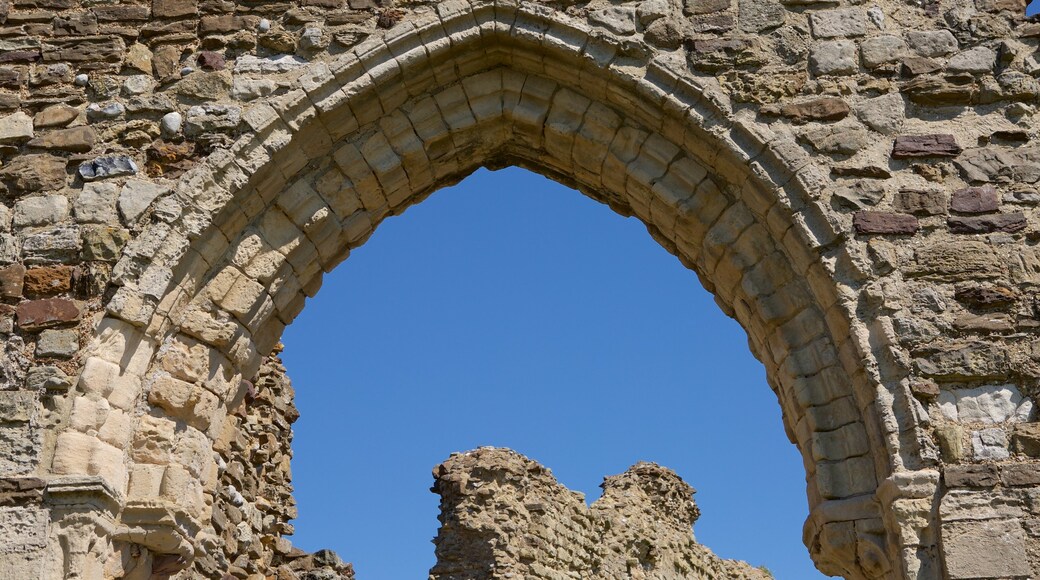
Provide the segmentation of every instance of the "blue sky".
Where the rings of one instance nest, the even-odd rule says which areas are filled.
[[[514,168],[493,173],[482,170],[383,224],[368,243],[325,278],[324,287],[285,333],[285,361],[296,388],[301,417],[295,426],[293,470],[300,513],[293,542],[306,550],[330,547],[355,565],[360,580],[424,579],[432,563],[438,499],[430,490],[432,468],[451,453],[485,445],[512,447],[551,468],[562,484],[596,499],[603,476],[619,473],[641,459],[670,467],[699,491],[695,497],[704,514],[694,527],[698,540],[722,556],[767,566],[781,579],[819,578],[800,539],[807,509],[801,457],[783,434],[777,400],[766,384],[763,366],[751,356],[743,330],[721,312],[693,274],[652,240],[641,223],[533,173]]]

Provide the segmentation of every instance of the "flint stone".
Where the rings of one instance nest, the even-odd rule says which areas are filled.
[[[74,128],[56,130],[45,133],[29,141],[28,145],[31,147],[80,153],[88,152],[93,148],[95,141],[95,134],[93,129],[89,127],[76,127]]]
[[[124,96],[131,97],[148,94],[155,89],[156,83],[151,75],[133,75],[127,77],[123,83],[121,92]]]
[[[939,215],[944,213],[946,209],[946,195],[940,190],[905,190],[899,190],[894,199],[893,205],[898,211],[916,215]]]
[[[1003,429],[995,428],[990,428],[979,431],[972,431],[972,445],[974,456],[976,460],[1001,460],[1009,458],[1010,454],[1007,448],[1008,443],[1006,434]]]
[[[305,65],[308,62],[303,58],[285,54],[268,57],[258,57],[250,55],[243,55],[236,60],[234,67],[235,74],[240,74],[257,73],[265,75],[272,74],[277,74],[290,71]]]
[[[895,140],[891,154],[893,158],[945,157],[954,157],[961,153],[962,149],[957,143],[953,135],[943,134],[931,134],[929,135],[913,135],[899,136]]]
[[[118,102],[114,102],[104,105],[97,103],[91,103],[86,109],[86,116],[93,122],[119,119],[124,116],[126,111],[125,106]]]
[[[10,186],[15,194],[62,189],[65,185],[66,177],[66,161],[62,158],[46,154],[29,154],[15,157],[10,163],[0,169],[0,178]]]
[[[132,158],[123,155],[99,157],[95,159],[81,164],[78,169],[78,174],[86,182],[127,175],[133,175],[139,172],[138,167]]]
[[[910,30],[907,35],[910,48],[923,57],[941,57],[955,52],[959,47],[958,42],[953,34],[948,30],[918,31]]]
[[[1040,180],[1040,146],[1033,145],[1009,149],[1001,147],[984,147],[967,149],[954,162],[966,180],[973,183],[1035,183]]]
[[[15,312],[16,320],[19,328],[28,331],[33,331],[76,322],[80,320],[82,314],[79,308],[73,301],[62,298],[51,298],[23,302],[18,305]]]
[[[882,65],[899,61],[907,55],[907,45],[900,37],[889,35],[883,35],[862,41],[860,45],[861,56],[864,66],[870,69],[874,69]]]
[[[947,418],[953,421],[969,423],[974,422],[993,424],[1008,422],[1023,422],[1028,420],[1032,412],[1032,401],[1022,395],[1016,386],[1011,384],[990,385],[967,389],[944,390],[940,393],[938,401],[940,409]]]
[[[948,225],[952,233],[961,234],[981,234],[998,232],[1013,233],[1018,232],[1026,228],[1028,224],[1022,211],[1012,213],[979,216],[955,216],[948,218]]]
[[[848,104],[842,99],[835,97],[823,97],[808,101],[786,104],[781,107],[780,114],[790,119],[797,124],[801,124],[812,121],[837,121],[847,116],[850,111]]]
[[[118,194],[118,189],[115,185],[106,183],[86,183],[74,205],[74,209],[77,221],[84,223],[113,223],[117,221],[116,206],[116,198]]]
[[[847,40],[836,40],[817,43],[812,49],[810,57],[810,65],[813,73],[817,75],[833,75],[850,74],[858,71],[857,50],[855,42]]]
[[[46,195],[22,199],[15,204],[13,223],[15,227],[25,227],[50,225],[59,222],[68,216],[69,208],[68,199],[62,195]]]
[[[129,180],[123,187],[119,194],[118,203],[119,210],[127,224],[132,224],[143,214],[155,199],[168,191],[167,187],[147,181],[135,180]]]
[[[201,69],[217,71],[224,69],[226,64],[225,57],[218,53],[211,51],[201,51],[196,58],[196,63]]]
[[[983,73],[991,72],[996,64],[996,53],[991,49],[984,47],[978,47],[959,53],[950,58],[946,67],[947,71],[952,72]]]
[[[1012,438],[1012,448],[1016,453],[1020,453],[1032,457],[1040,457],[1040,423],[1032,422],[1019,424],[1014,427]]]
[[[76,227],[59,226],[45,231],[26,236],[22,244],[23,251],[26,263],[48,263],[59,262],[66,263],[76,260],[81,245],[79,231]]]
[[[20,264],[14,264],[3,267],[0,267],[0,297],[9,298],[17,298],[22,296],[24,285],[24,276],[27,269]]]
[[[205,133],[218,132],[225,132],[233,130],[238,126],[241,120],[241,107],[211,104],[206,104],[199,106],[194,106],[188,109],[185,119],[184,134],[190,137],[196,137]]]
[[[34,135],[34,129],[32,117],[20,111],[13,114],[0,118],[0,143],[17,143],[31,139]]]
[[[63,127],[67,125],[77,118],[79,114],[79,110],[73,107],[63,104],[56,104],[47,107],[35,115],[33,119],[34,127],[38,129],[42,128]]]
[[[634,6],[613,6],[591,11],[588,14],[589,21],[593,24],[607,29],[617,34],[626,35],[634,34],[636,31],[636,10]]]
[[[854,228],[858,234],[870,235],[875,234],[906,235],[911,235],[917,232],[919,225],[917,218],[911,215],[887,212],[873,211],[859,211],[854,214],[853,221]]]
[[[70,358],[75,355],[79,348],[78,337],[78,332],[75,330],[61,330],[49,329],[42,332],[37,341],[35,352],[37,357]]]
[[[999,207],[1000,201],[996,189],[992,186],[988,185],[979,187],[971,187],[958,190],[953,193],[951,198],[950,209],[955,212],[976,214],[996,211]]]
[[[160,119],[160,130],[162,135],[168,138],[176,136],[180,133],[183,123],[183,116],[178,112],[174,111],[166,114]]]
[[[866,32],[866,25],[867,19],[865,11],[857,8],[848,8],[844,9],[834,9],[815,12],[810,15],[810,20],[814,37],[819,38],[830,38],[863,36]]]

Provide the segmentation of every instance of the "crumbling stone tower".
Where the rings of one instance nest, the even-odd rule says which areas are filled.
[[[1025,21],[1021,0],[847,0],[443,1],[380,6],[369,0],[9,0],[0,4],[0,264],[2,355],[0,359],[0,525],[5,531],[0,568],[20,578],[104,578],[143,574],[219,577],[238,562],[257,569],[288,555],[287,397],[257,389],[259,373],[284,329],[320,287],[321,278],[386,219],[481,166],[520,165],[557,179],[645,223],[652,237],[700,276],[723,310],[741,322],[783,410],[786,432],[804,456],[810,512],[803,538],[821,571],[850,578],[1026,578],[1040,576],[1040,432],[1034,410],[1040,374],[1036,288],[1040,281],[1037,213],[1040,152],[1036,126],[1039,23]],[[257,421],[279,426],[267,438]]]

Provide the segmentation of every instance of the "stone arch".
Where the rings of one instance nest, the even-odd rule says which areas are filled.
[[[80,377],[70,427],[57,436],[50,469],[61,475],[97,475],[124,501],[111,537],[178,558],[183,566],[217,540],[206,533],[218,468],[211,451],[227,413],[246,395],[247,381],[329,270],[365,240],[378,223],[482,165],[518,164],[565,183],[627,215],[638,216],[659,243],[697,272],[723,309],[747,328],[751,349],[764,364],[783,409],[788,435],[803,450],[812,515],[806,525],[806,541],[822,569],[852,578],[887,578],[921,557],[885,523],[878,488],[893,472],[920,466],[915,449],[903,449],[907,426],[886,419],[873,404],[887,338],[849,316],[863,276],[851,264],[838,227],[813,199],[827,180],[796,145],[730,107],[712,84],[688,77],[682,60],[533,4],[446,2],[327,63],[307,66],[288,94],[254,103],[243,115],[250,132],[181,178],[172,194],[157,201],[152,223],[131,243],[112,275],[117,286]]]
[[[0,349],[0,520],[18,528],[0,563],[49,577],[125,576],[133,561],[161,575],[194,564],[201,575],[219,575],[222,540],[209,530],[214,508],[247,499],[213,487],[223,470],[219,450],[240,458],[234,417],[264,354],[320,284],[322,271],[335,266],[382,221],[481,165],[518,164],[543,173],[644,222],[656,240],[697,273],[725,311],[741,321],[780,401],[789,437],[803,451],[811,510],[803,538],[822,571],[852,578],[1022,578],[1040,571],[1036,495],[1040,434],[1032,408],[1040,381],[1035,294],[1040,274],[1034,227],[1038,176],[1033,114],[1039,98],[1036,22],[1023,21],[1020,3],[990,0],[859,5],[762,1],[597,3],[419,2],[397,11],[360,0],[338,19],[368,18],[332,50],[322,30],[305,21],[334,0],[295,0],[280,24],[262,20],[275,9],[248,2],[203,6],[194,0],[83,6],[71,0],[19,0],[0,6],[0,108],[19,111],[0,118],[0,185],[0,264],[0,333],[8,337]],[[122,178],[138,171],[142,144],[161,135],[174,158],[183,135],[213,148],[203,162],[173,182],[171,191],[140,181],[115,211]],[[238,71],[278,72],[282,83],[258,84],[231,98],[225,55]],[[291,43],[303,57],[264,58],[256,42],[283,47],[289,21],[303,28]],[[70,263],[84,264],[83,291],[73,290]],[[265,555],[283,546],[279,531],[266,540]],[[219,104],[223,97],[252,102],[244,110]]]

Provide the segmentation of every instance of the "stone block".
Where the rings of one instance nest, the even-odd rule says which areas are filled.
[[[821,10],[810,14],[810,20],[813,36],[817,38],[830,38],[863,36],[866,32],[867,16],[864,10],[857,8],[840,8],[842,9]]]
[[[860,53],[864,66],[869,69],[874,69],[883,65],[900,61],[908,54],[908,47],[901,37],[891,35],[882,35],[863,40],[860,44]]]
[[[48,266],[34,267],[27,270],[24,277],[24,292],[31,297],[48,296],[68,292],[71,288],[73,268],[62,264],[54,266]]]
[[[977,460],[1003,460],[1009,458],[1008,443],[1007,434],[1005,430],[1000,428],[990,428],[972,432],[971,437],[974,458]]]
[[[165,417],[157,417],[145,415],[139,419],[131,447],[130,457],[136,462],[163,465],[169,462],[175,441],[176,422]]]
[[[193,386],[189,383],[170,377],[160,377],[152,384],[148,394],[148,401],[152,404],[160,407],[175,417],[182,418],[189,409],[189,401]]]
[[[1021,231],[1028,226],[1025,215],[1021,212],[1014,213],[985,215],[981,216],[953,216],[947,220],[950,231],[957,234],[984,234],[998,232],[1013,233]]]
[[[1002,465],[1000,471],[1000,480],[1003,485],[1010,486],[1040,486],[1040,465],[1034,462],[1032,463],[1025,463]]]
[[[955,157],[963,151],[952,134],[930,134],[928,135],[910,135],[900,136],[895,139],[891,155],[895,158],[900,159],[930,157]]]
[[[857,72],[859,68],[857,45],[852,41],[846,40],[821,41],[812,48],[810,55],[810,66],[813,73],[817,75],[838,75],[851,74]]]
[[[95,437],[74,431],[63,431],[57,438],[53,459],[52,470],[58,474],[70,475],[74,474],[81,475],[88,475],[88,465],[94,448],[100,443]]]
[[[1024,531],[1017,520],[983,520],[976,521],[948,523],[942,526],[942,541],[946,568],[952,580],[987,578],[1027,577],[1033,574],[1027,559],[1026,541]]]
[[[20,553],[42,548],[47,545],[49,517],[46,509],[36,506],[0,506],[0,534],[4,539],[5,551],[9,553]]]
[[[991,487],[995,486],[999,483],[998,470],[995,465],[949,465],[944,468],[943,473],[944,481],[947,486],[952,488],[959,487]]]
[[[910,48],[923,57],[941,57],[955,52],[959,47],[958,42],[953,34],[948,30],[933,30],[929,31],[911,30],[907,32],[907,38]]]
[[[116,199],[119,191],[117,186],[110,183],[86,183],[75,202],[74,209],[76,220],[81,223],[113,224],[118,222],[116,211]]]
[[[69,206],[68,199],[62,195],[45,195],[20,200],[14,205],[13,226],[18,227],[35,227],[55,224],[66,218],[69,213]]]
[[[114,382],[119,375],[120,369],[118,365],[98,357],[92,356],[87,358],[79,378],[78,384],[81,391],[88,394],[96,394],[106,398],[112,391]]]
[[[965,279],[983,279],[997,277],[1003,273],[1003,261],[989,244],[977,241],[966,240],[955,243],[943,241],[935,242],[922,246],[915,251],[915,259],[907,265],[906,272],[910,275],[930,276],[942,279],[960,280]]]
[[[901,189],[894,198],[893,205],[898,211],[910,214],[927,216],[944,214],[946,210],[946,197],[942,190],[936,189],[913,190],[907,189]]]
[[[1027,421],[1032,413],[1033,403],[1029,398],[1023,397],[1018,388],[1010,383],[1000,385],[988,385],[967,389],[944,390],[939,394],[938,403],[941,411],[949,420],[969,423],[975,422],[991,424]]]
[[[110,409],[108,402],[104,399],[97,399],[86,396],[81,396],[74,399],[69,421],[72,428],[85,433],[90,431],[99,429],[105,422]]]
[[[36,393],[29,391],[0,391],[0,422],[13,423],[27,423],[32,419],[35,413],[37,399]]]
[[[34,264],[43,263],[69,263],[77,260],[81,244],[80,233],[78,227],[58,226],[49,229],[28,235],[22,240],[22,248],[25,262]]]
[[[877,234],[900,235],[913,235],[920,228],[917,218],[911,215],[887,212],[863,210],[855,213],[853,217],[853,226],[858,234],[869,235]]]
[[[1018,424],[1014,428],[1012,438],[1012,448],[1014,452],[1023,454],[1032,457],[1040,457],[1040,423],[1036,422]]]
[[[35,352],[37,357],[50,357],[66,359],[71,358],[79,351],[79,334],[77,330],[73,329],[67,330],[51,329],[47,329],[40,334],[37,340]]]
[[[958,53],[949,59],[946,69],[950,72],[959,72],[974,73],[978,74],[991,72],[995,66],[997,57],[994,51],[984,46],[980,46]]]
[[[999,208],[1000,202],[996,189],[990,185],[965,188],[954,191],[951,197],[950,208],[953,212],[974,214],[994,212]]]
[[[5,267],[0,267],[0,297],[9,298],[16,298],[21,297],[24,287],[24,276],[26,272],[26,268],[20,264],[13,264]]]
[[[18,325],[22,330],[33,331],[78,322],[82,314],[78,305],[73,301],[62,298],[50,298],[21,302],[16,309],[15,314]]]

